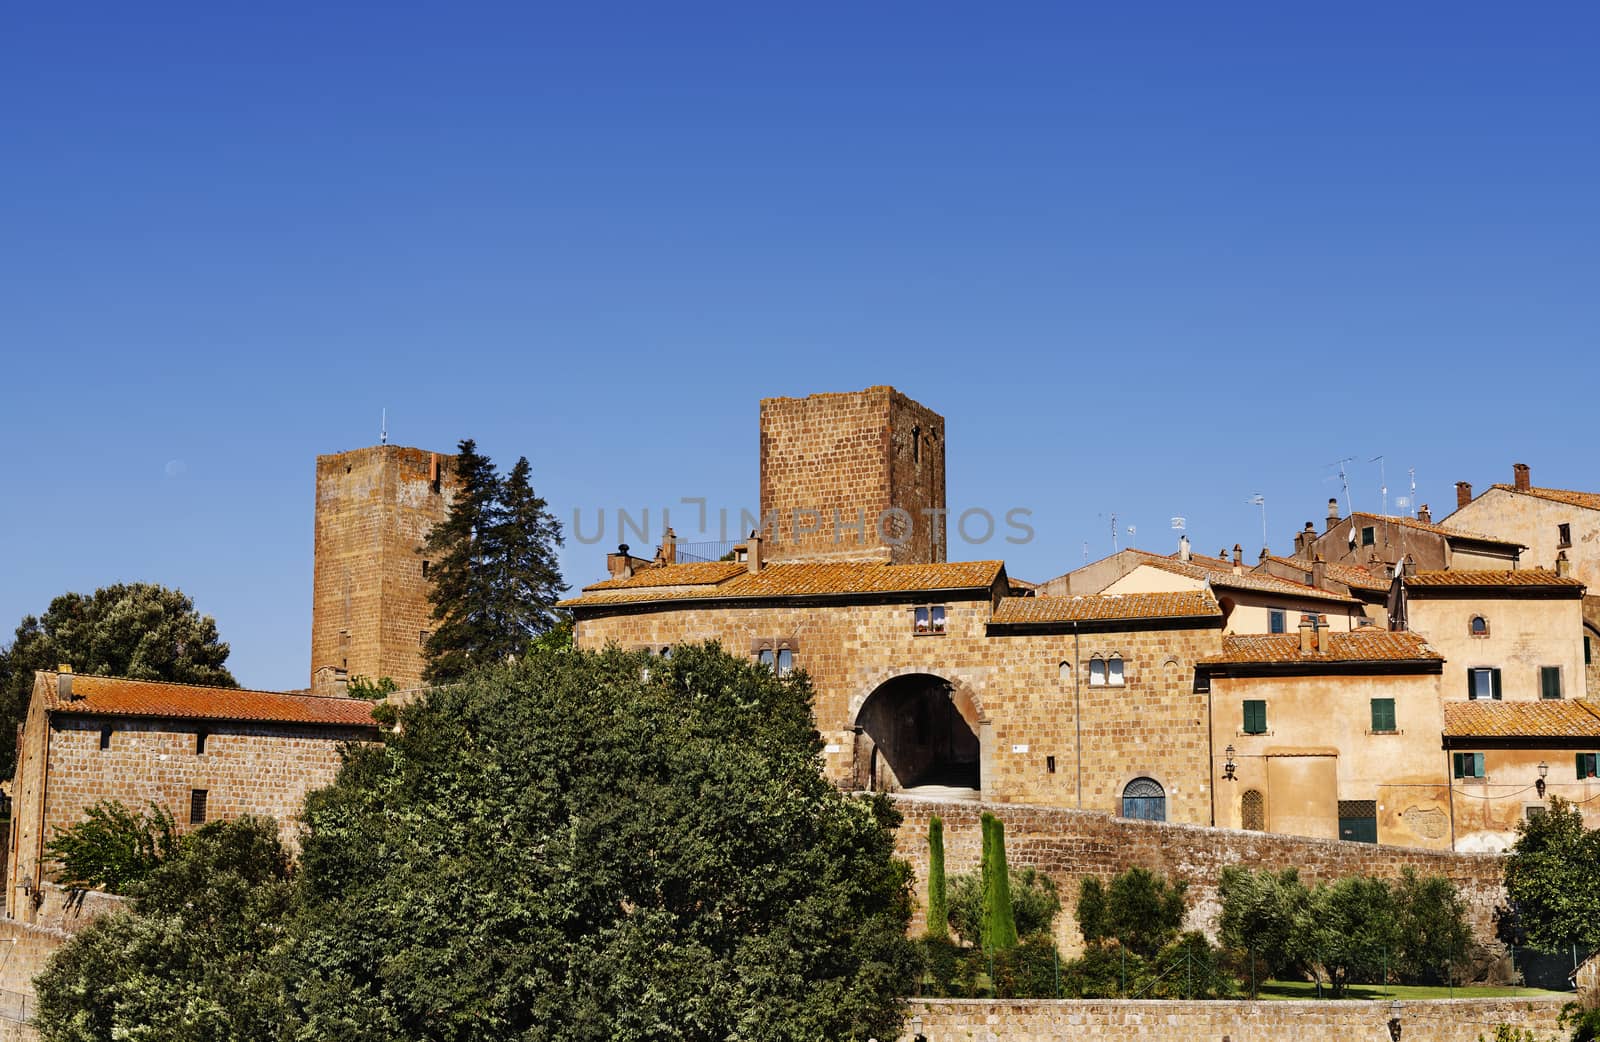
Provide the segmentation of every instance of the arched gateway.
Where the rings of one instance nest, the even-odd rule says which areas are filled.
[[[855,774],[858,787],[876,791],[898,791],[925,785],[977,790],[981,787],[979,743],[976,712],[969,699],[958,694],[950,682],[933,674],[913,673],[889,679],[868,695],[856,716]]]

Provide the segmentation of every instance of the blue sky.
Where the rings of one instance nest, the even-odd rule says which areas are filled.
[[[313,455],[374,443],[386,407],[393,441],[441,449],[468,435],[504,464],[528,454],[538,488],[559,511],[671,506],[684,496],[755,507],[757,399],[891,383],[947,416],[950,507],[1031,508],[1037,537],[1027,546],[952,547],[952,557],[1006,556],[1013,574],[1041,580],[1111,550],[1110,513],[1151,549],[1171,546],[1170,516],[1182,514],[1199,549],[1261,542],[1253,493],[1264,493],[1277,550],[1340,489],[1330,462],[1350,456],[1354,505],[1378,508],[1380,453],[1395,497],[1415,467],[1419,499],[1448,514],[1455,480],[1504,481],[1525,460],[1539,484],[1600,489],[1592,448],[1600,271],[1600,80],[1594,7],[1441,4],[1340,6],[1115,5],[166,5],[18,7],[0,46],[0,316],[6,457],[0,628],[64,591],[137,578],[180,586],[218,620],[242,683],[283,688],[308,682]],[[569,544],[564,567],[575,586],[598,577],[603,547]]]

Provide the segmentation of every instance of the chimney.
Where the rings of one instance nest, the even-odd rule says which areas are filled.
[[[1558,576],[1565,577],[1570,576],[1571,572],[1571,563],[1565,550],[1558,553],[1555,563],[1555,570]]]
[[[658,558],[663,565],[672,565],[676,563],[676,538],[673,529],[669,527],[665,531]]]
[[[607,569],[611,579],[628,578],[633,575],[632,559],[629,544],[619,544],[618,551],[607,555]]]
[[[1186,534],[1180,535],[1178,547],[1178,557],[1180,561],[1188,562],[1192,559],[1192,555],[1190,542]]]
[[[757,529],[751,533],[746,543],[747,549],[746,558],[747,570],[748,574],[758,574],[764,566],[762,558],[762,538]]]
[[[1464,507],[1470,503],[1473,497],[1471,484],[1463,481],[1456,482],[1456,492],[1458,509]]]
[[[1267,559],[1269,555],[1267,547],[1263,546],[1258,555],[1258,563],[1264,563]]]
[[[1242,545],[1237,542],[1234,546],[1232,554],[1232,570],[1235,575],[1242,575]]]
[[[1329,654],[1329,642],[1330,628],[1327,624],[1326,619],[1315,615],[1315,644],[1318,654]]]
[[[1418,520],[1426,524],[1431,524],[1431,512],[1428,504],[1424,503],[1418,508],[1417,515]]]
[[[1307,521],[1302,531],[1297,533],[1295,539],[1296,555],[1302,557],[1309,556],[1312,550],[1312,546],[1316,538],[1315,528],[1313,522]]]
[[[1314,558],[1312,564],[1312,585],[1320,589],[1326,589],[1326,563],[1322,556],[1318,553]]]
[[[1416,572],[1416,565],[1415,560],[1411,555],[1407,555],[1402,562],[1402,572],[1405,577],[1410,578],[1415,576]]]
[[[1514,486],[1517,491],[1528,491],[1531,486],[1531,479],[1529,466],[1524,463],[1515,463],[1514,468]]]
[[[73,699],[73,676],[71,664],[62,663],[58,665],[57,672],[58,697],[62,699]]]
[[[1299,624],[1299,650],[1301,654],[1308,654],[1313,651],[1316,626],[1311,616],[1302,613]]]
[[[1329,497],[1328,504],[1326,526],[1326,530],[1331,530],[1340,520],[1340,516],[1337,499],[1333,497]]]

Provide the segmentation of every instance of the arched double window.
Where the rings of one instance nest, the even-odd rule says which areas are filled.
[[[1091,657],[1089,665],[1089,682],[1091,686],[1123,686],[1125,682],[1124,662],[1120,655],[1112,654],[1105,658],[1097,654]]]
[[[1101,657],[1097,655],[1091,657],[1089,665],[1089,686],[1104,686],[1107,682],[1107,672],[1106,661]]]
[[[1166,821],[1165,793],[1160,783],[1150,777],[1139,777],[1128,783],[1124,790],[1121,801],[1121,816],[1127,818],[1156,821]]]

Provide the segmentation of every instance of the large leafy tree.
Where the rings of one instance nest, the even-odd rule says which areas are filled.
[[[847,797],[822,778],[807,679],[777,676],[711,647],[680,647],[668,660],[612,651],[591,653],[540,646],[515,664],[481,672],[398,710],[400,725],[383,746],[353,753],[335,786],[310,798],[302,866],[304,905],[289,956],[289,990],[302,1019],[298,1038],[378,1042],[394,1040],[800,1040],[893,1037],[911,975],[909,868],[892,856],[896,814],[886,800]]]
[[[504,478],[469,438],[459,444],[456,467],[458,486],[446,519],[432,529],[423,551],[432,559],[430,599],[435,628],[427,641],[425,679],[445,683],[463,676],[473,667],[524,657],[537,639],[562,622],[555,605],[565,588],[555,554],[563,539],[561,526],[531,486],[531,465],[522,457]]]
[[[155,584],[135,583],[106,586],[89,595],[70,593],[55,598],[41,616],[26,616],[16,629],[13,642],[0,655],[0,733],[12,734],[25,715],[36,671],[70,663],[76,672],[231,687],[237,682],[224,666],[230,647],[220,640],[214,618],[197,613],[192,599],[181,592]],[[10,777],[15,767],[15,742],[0,741],[0,777]]]
[[[1518,929],[1525,935],[1527,944],[1548,951],[1564,951],[1574,944],[1589,948],[1600,947],[1600,872],[1600,830],[1585,829],[1581,811],[1569,802],[1554,796],[1545,812],[1519,823],[1519,836],[1506,860],[1506,886]]]
[[[1150,958],[1178,936],[1185,915],[1187,884],[1181,881],[1172,882],[1144,868],[1135,867],[1118,874],[1106,889],[1097,877],[1086,877],[1081,881],[1077,910],[1080,930],[1087,944],[1094,945],[1113,939],[1130,952]]]
[[[1296,921],[1294,942],[1298,960],[1320,968],[1330,983],[1334,997],[1342,997],[1351,981],[1380,979],[1386,964],[1398,954],[1394,896],[1386,880],[1352,875],[1312,889]]]
[[[34,982],[39,1001],[34,1021],[43,1042],[98,1042],[112,1038],[137,1042],[287,1042],[293,1023],[271,954],[281,941],[293,893],[286,856],[276,824],[267,818],[210,823],[180,840],[176,852],[132,888],[132,908],[97,919],[64,946]]]

